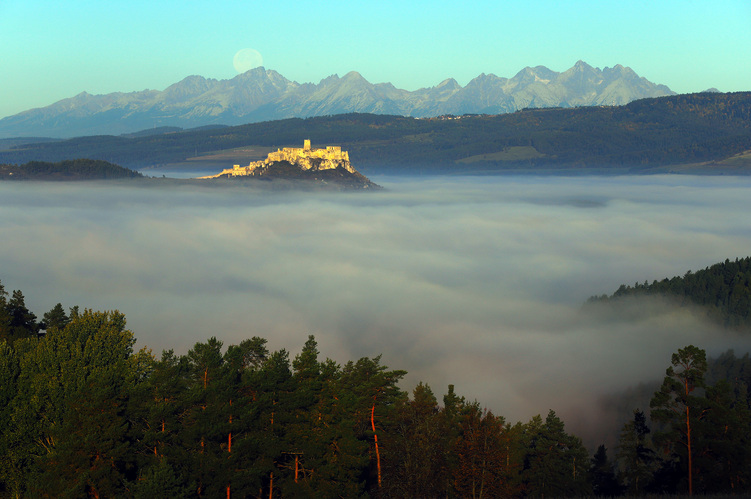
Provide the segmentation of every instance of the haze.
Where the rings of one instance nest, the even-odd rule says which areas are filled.
[[[271,350],[285,348],[296,356],[309,334],[315,334],[321,353],[339,362],[383,354],[384,365],[409,372],[402,387],[410,392],[418,381],[428,382],[440,399],[450,382],[461,396],[476,400],[513,423],[554,409],[574,432],[594,428],[608,416],[597,411],[600,396],[664,375],[671,353],[692,342],[714,355],[732,347],[738,354],[749,350],[749,341],[706,325],[692,311],[659,304],[631,303],[618,314],[583,314],[580,309],[590,295],[612,293],[620,284],[669,277],[749,254],[751,230],[748,224],[750,178],[670,176],[610,177],[373,178],[387,189],[381,192],[342,194],[265,194],[244,189],[158,189],[114,187],[94,184],[0,183],[0,279],[7,290],[22,289],[28,305],[39,317],[60,301],[64,306],[123,311],[141,346],[185,352],[196,342],[215,336],[229,346],[251,336],[267,337]]]
[[[598,69],[623,64],[650,81],[668,86],[678,93],[699,92],[714,87],[724,92],[749,90],[751,67],[748,63],[748,48],[751,44],[751,4],[746,0],[683,1],[675,0],[625,2],[613,0],[472,1],[461,5],[449,0],[426,2],[359,2],[331,0],[307,4],[296,1],[255,2],[215,1],[209,6],[201,2],[118,0],[96,3],[80,1],[3,0],[0,4],[0,118],[50,104],[86,91],[91,94],[164,89],[190,75],[226,80],[238,74],[233,58],[239,50],[250,48],[257,52],[264,65],[299,83],[316,83],[331,75],[358,71],[371,83],[389,82],[405,91],[434,86],[452,76],[463,86],[483,72],[510,78],[527,66],[543,65],[555,71],[565,71],[581,59]]]

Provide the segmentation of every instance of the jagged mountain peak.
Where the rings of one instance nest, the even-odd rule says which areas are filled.
[[[289,81],[279,73],[273,70],[268,70],[263,67],[257,67],[240,74],[228,81],[248,82],[257,81]]]
[[[673,94],[668,87],[651,83],[620,64],[601,70],[581,61],[561,74],[544,66],[526,67],[509,79],[490,73],[480,74],[463,87],[451,77],[434,86],[413,91],[401,90],[388,83],[371,84],[358,71],[350,71],[340,78],[336,73],[325,78],[317,84],[293,82],[274,70],[256,67],[227,80],[208,79],[198,75],[191,75],[161,91],[155,90],[90,96],[86,91],[43,108],[26,111],[0,120],[0,137],[39,136],[66,137],[107,133],[118,134],[162,126],[194,127],[218,124],[231,125],[295,117],[303,117],[355,112],[427,117],[448,114],[483,113],[494,114],[513,111],[527,107],[537,107],[623,104],[635,99]]]
[[[340,78],[338,87],[339,85],[341,88],[354,89],[364,89],[371,90],[375,88],[375,86],[369,82],[358,72],[354,71],[350,71]]]
[[[544,66],[531,67],[527,66],[517,73],[511,80],[520,81],[527,81],[550,80],[560,74],[551,70]]]
[[[339,81],[340,77],[336,74],[333,74],[325,78],[320,81],[319,86],[331,84]]]
[[[517,78],[521,79],[527,77],[534,75],[534,69],[529,66],[527,66],[518,72],[512,79]]]
[[[494,82],[501,80],[506,80],[500,78],[494,74],[490,73],[488,74],[482,73],[470,81],[468,85],[473,83]]]
[[[454,78],[449,78],[447,79],[446,79],[441,82],[436,86],[433,88],[440,89],[455,89],[462,88]]]
[[[176,83],[171,85],[164,90],[163,93],[166,98],[173,101],[200,94],[206,91],[210,85],[210,80],[198,75],[191,75]]]
[[[551,70],[544,66],[539,65],[532,68],[535,75],[541,80],[552,80],[557,77],[561,73]]]
[[[607,75],[611,77],[638,78],[639,78],[637,74],[629,67],[625,67],[620,64],[618,64],[611,68],[606,67],[602,71],[603,75]]]
[[[277,73],[272,70],[268,70],[263,66],[257,66],[237,75],[240,76],[244,75],[249,76],[261,76],[265,75],[267,76],[271,73]]]
[[[341,78],[344,80],[360,80],[367,81],[359,72],[355,71],[351,71],[347,73]]]
[[[590,76],[594,75],[599,76],[602,72],[599,68],[595,68],[584,62],[580,60],[574,66],[567,70],[561,73],[560,76],[564,78],[571,78],[573,77],[578,78],[582,76]]]
[[[170,86],[172,86],[189,84],[193,84],[197,82],[203,82],[207,80],[207,79],[202,76],[198,75],[189,75],[178,82]]]
[[[535,84],[548,85],[558,74],[542,66],[534,68],[528,66],[518,72],[515,76],[508,80],[505,86],[505,91],[522,91],[531,85]]]

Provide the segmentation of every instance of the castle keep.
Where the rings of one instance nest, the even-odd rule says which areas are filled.
[[[287,162],[305,171],[315,171],[333,169],[341,167],[351,173],[357,173],[349,161],[349,155],[347,151],[342,151],[340,146],[328,146],[324,149],[312,149],[310,140],[305,139],[303,148],[285,148],[269,153],[265,160],[252,162],[247,166],[234,165],[232,169],[226,169],[214,177],[225,176],[253,176],[261,174],[271,163]]]

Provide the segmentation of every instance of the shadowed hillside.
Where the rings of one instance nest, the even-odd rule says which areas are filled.
[[[401,173],[435,172],[450,173],[546,172],[573,173],[643,173],[676,172],[699,173],[745,173],[751,170],[751,92],[728,94],[704,93],[639,100],[624,106],[526,110],[508,114],[421,119],[365,114],[352,114],[304,119],[293,119],[214,129],[191,130],[144,136],[95,136],[52,142],[17,145],[0,153],[0,163],[22,163],[34,160],[53,161],[83,157],[107,160],[133,169],[180,162],[234,148],[253,146],[275,148],[298,143],[304,136],[319,144],[337,144],[350,152],[353,164],[364,173],[382,172]]]

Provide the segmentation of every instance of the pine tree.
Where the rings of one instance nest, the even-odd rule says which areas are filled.
[[[70,322],[70,318],[66,314],[64,309],[60,303],[57,303],[51,310],[43,315],[42,328],[46,330],[55,329],[62,329]]]
[[[25,304],[25,299],[23,293],[19,290],[14,290],[11,298],[7,303],[5,309],[10,321],[8,325],[7,338],[11,343],[19,339],[28,338],[36,338],[39,331],[39,325],[36,321],[36,315],[29,311]]]
[[[554,411],[550,410],[544,422],[536,415],[527,425],[525,438],[527,450],[523,475],[528,494],[535,497],[585,495],[592,491],[588,480],[589,458],[579,438],[566,434],[563,423]]]
[[[620,495],[621,489],[616,478],[615,467],[610,461],[607,455],[607,451],[604,445],[600,445],[592,458],[590,472],[593,491],[595,496],[614,497],[612,496]]]
[[[12,343],[11,332],[11,316],[8,310],[7,293],[1,281],[0,284],[0,341],[5,340]]]
[[[371,457],[371,467],[369,481],[369,487],[379,491],[383,486],[383,480],[381,456],[382,447],[379,443],[379,435],[382,419],[388,419],[394,409],[394,403],[402,397],[402,393],[397,386],[398,381],[405,375],[406,371],[397,370],[389,371],[387,367],[380,364],[381,356],[370,359],[366,357],[360,359],[356,362],[349,361],[343,369],[341,387],[343,391],[349,391],[352,395],[353,410],[356,432],[359,438],[369,442],[372,450]]]
[[[665,377],[660,390],[655,393],[650,403],[652,420],[665,424],[666,430],[655,433],[655,441],[663,450],[666,455],[674,451],[685,465],[689,495],[693,495],[694,466],[693,461],[696,424],[703,414],[702,410],[706,405],[706,399],[694,395],[695,390],[704,387],[704,377],[707,367],[705,351],[690,344],[672,355],[671,366],[667,368]]]
[[[695,489],[707,493],[716,493],[737,494],[751,492],[751,413],[747,401],[745,383],[740,383],[735,391],[728,380],[722,379],[713,386],[706,389],[706,404],[703,416],[697,424],[699,439],[695,442],[696,456],[694,460],[696,469],[701,471],[695,478]]]
[[[384,453],[383,474],[389,477],[383,485],[388,496],[409,497],[437,497],[446,494],[446,484],[444,479],[448,472],[446,458],[451,451],[446,435],[445,421],[438,407],[436,398],[428,385],[419,383],[413,391],[412,401],[405,397],[396,403],[393,417],[384,436],[384,446],[390,450]]]
[[[183,465],[189,474],[196,482],[196,490],[199,496],[216,497],[223,494],[227,480],[227,469],[223,462],[226,458],[222,448],[228,432],[226,406],[229,402],[224,391],[224,360],[222,350],[223,343],[212,336],[205,342],[197,342],[187,355],[188,363],[188,387],[185,400],[186,410],[184,414],[181,435],[185,452]]]
[[[118,312],[94,312],[86,310],[69,323],[63,330],[55,330],[36,343],[34,350],[27,352],[23,367],[24,390],[30,403],[15,413],[19,421],[41,421],[38,425],[28,424],[26,430],[38,445],[35,451],[37,472],[28,481],[33,494],[108,496],[123,495],[125,482],[131,477],[134,464],[132,442],[129,438],[130,418],[127,412],[127,401],[133,388],[132,383],[139,377],[133,374],[134,364],[131,359],[134,340],[131,332],[125,329],[125,317]]]
[[[511,460],[508,439],[510,438],[508,430],[505,426],[503,418],[494,416],[491,412],[480,408],[477,402],[466,405],[461,418],[460,429],[460,438],[455,448],[459,464],[453,474],[456,490],[460,496],[476,498],[508,497],[516,492],[512,474],[515,470],[516,462]]]
[[[649,437],[650,429],[646,423],[646,416],[641,410],[635,409],[633,420],[625,424],[621,432],[617,453],[617,458],[620,465],[620,477],[630,495],[641,495],[646,491],[656,468],[656,456]]]

